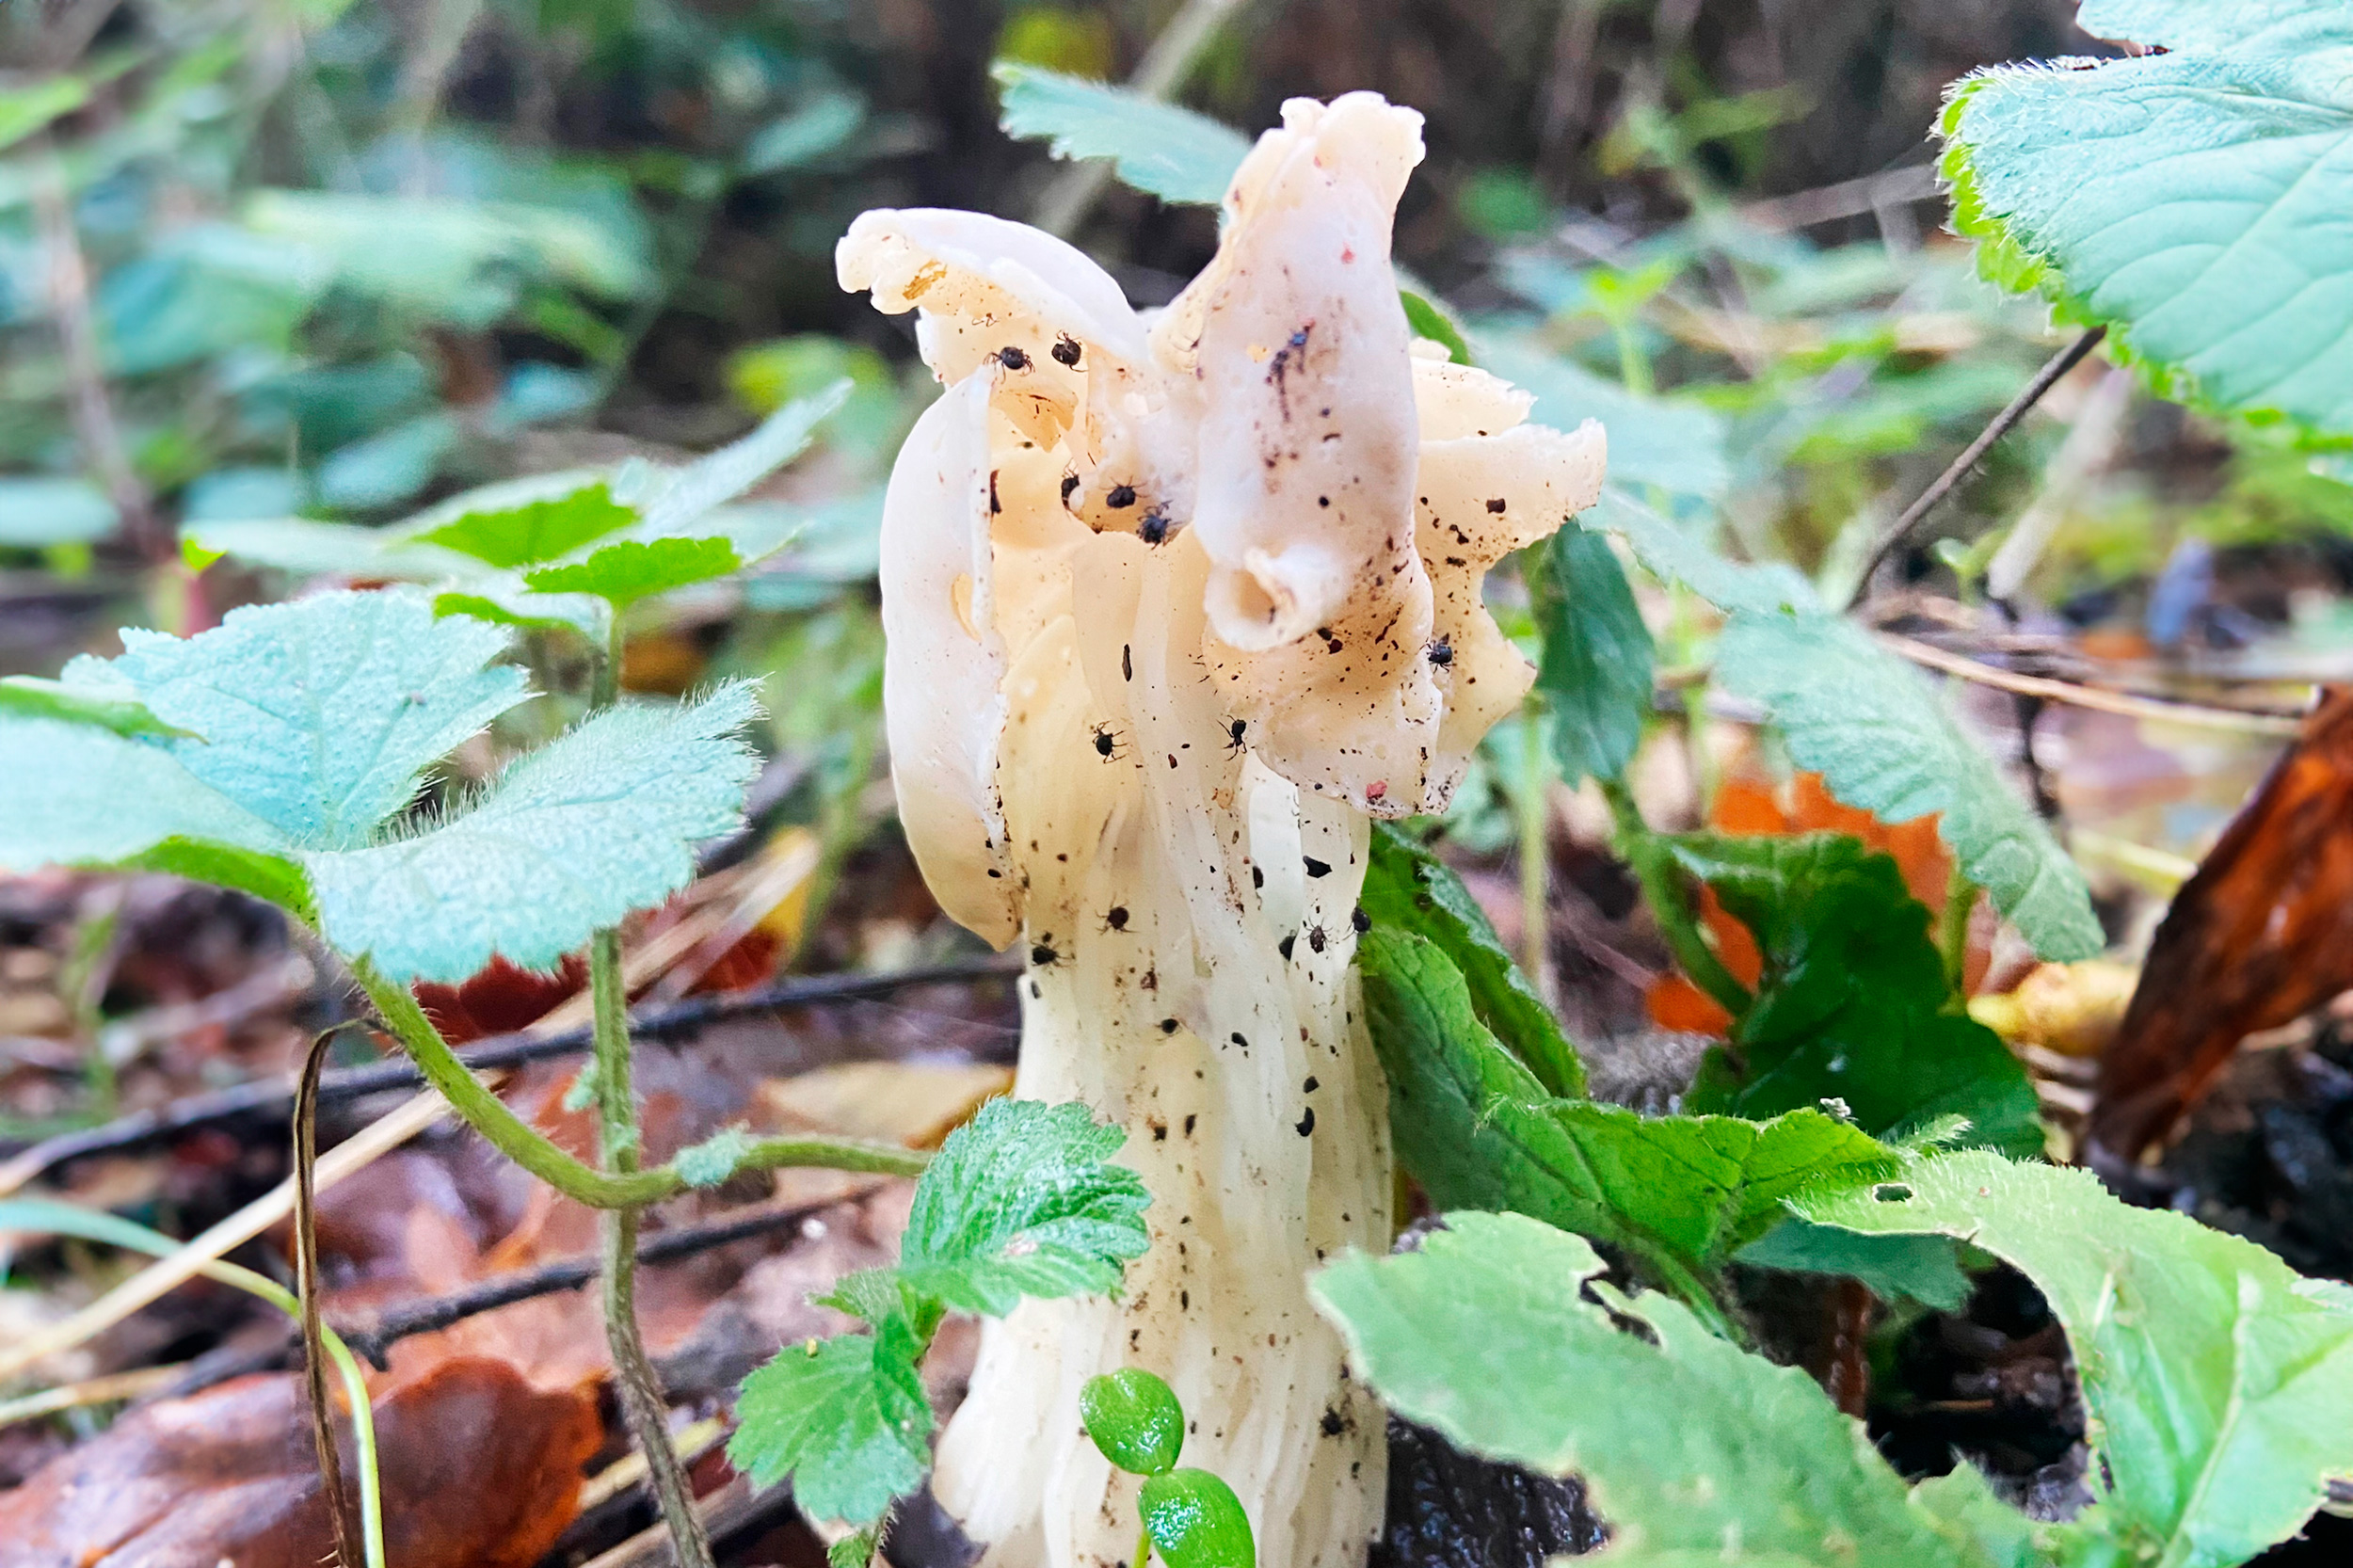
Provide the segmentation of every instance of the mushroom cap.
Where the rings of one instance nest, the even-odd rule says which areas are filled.
[[[1481,582],[1502,555],[1545,536],[1597,497],[1607,445],[1596,423],[1567,433],[1526,424],[1529,395],[1411,339],[1388,256],[1395,203],[1421,152],[1420,116],[1363,92],[1333,101],[1293,100],[1236,172],[1218,254],[1196,280],[1147,323],[1096,264],[1060,239],[985,215],[929,209],[865,213],[838,247],[840,279],[888,312],[918,312],[919,346],[949,392],[918,422],[894,467],[882,529],[887,723],[904,826],[925,876],[952,917],[1001,946],[1019,930],[1030,889],[1058,880],[1111,810],[1101,786],[1053,771],[1120,761],[1128,674],[1110,674],[1119,618],[1198,625],[1200,747],[1238,747],[1302,789],[1383,817],[1443,810],[1486,728],[1521,700],[1535,673],[1485,611]],[[1074,564],[1107,548],[1131,565],[1172,552],[1151,581],[1191,601],[1158,609],[1073,583]],[[1014,793],[1060,801],[1047,811],[1006,811]]]

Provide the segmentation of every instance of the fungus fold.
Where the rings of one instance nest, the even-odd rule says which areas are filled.
[[[1305,1298],[1306,1273],[1348,1246],[1385,1252],[1393,1234],[1385,1092],[1349,972],[1371,819],[1443,810],[1484,730],[1523,697],[1534,675],[1482,606],[1486,569],[1594,501],[1605,463],[1598,424],[1565,433],[1526,424],[1529,396],[1410,337],[1389,258],[1395,203],[1422,152],[1419,115],[1364,92],[1325,103],[1294,99],[1236,172],[1214,261],[1168,308],[1141,315],[1083,253],[1030,227],[964,211],[869,211],[838,248],[840,280],[888,312],[917,312],[920,351],[947,389],[908,436],[890,479],[881,539],[888,739],[906,839],[946,911],[1000,948],[1018,938],[1028,953],[1017,1094],[1083,1101],[1128,1129],[1126,1154],[1153,1191],[1152,1242],[1118,1298],[1032,1303],[986,1328],[970,1394],[940,1442],[934,1490],[997,1565],[1110,1568],[1133,1551],[1133,1479],[1114,1476],[1080,1429],[1077,1398],[1090,1375],[1135,1365],[1166,1378],[1190,1416],[1184,1458],[1236,1488],[1269,1563],[1353,1566],[1381,1525],[1384,1418]]]

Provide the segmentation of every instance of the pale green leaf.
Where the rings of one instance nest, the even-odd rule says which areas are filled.
[[[843,377],[814,395],[798,399],[773,413],[742,439],[674,472],[657,475],[638,493],[622,493],[617,498],[640,509],[645,520],[635,536],[648,539],[693,534],[714,534],[721,531],[694,528],[716,508],[730,503],[807,449],[818,425],[846,404],[856,386],[851,378]]]
[[[1391,1126],[1401,1160],[1440,1207],[1506,1208],[1629,1249],[1664,1282],[1685,1290],[1782,1220],[1787,1198],[1816,1184],[1866,1184],[1895,1168],[1896,1153],[1852,1127],[1816,1111],[1801,1110],[1761,1123],[1721,1116],[1648,1118],[1624,1108],[1588,1101],[1551,1099],[1473,1016],[1461,975],[1434,946],[1420,936],[1376,928],[1360,938],[1358,952],[1368,1026],[1390,1084]]]
[[[95,486],[79,478],[34,476],[0,476],[0,548],[37,549],[55,545],[93,543],[110,535],[119,520],[117,504]]]
[[[757,770],[757,759],[736,736],[758,710],[751,687],[739,683],[684,706],[623,706],[597,713],[556,741],[516,760],[473,805],[407,837],[376,846],[304,856],[316,895],[321,930],[341,952],[368,956],[392,980],[457,981],[474,972],[497,953],[524,968],[547,968],[630,911],[657,904],[693,877],[695,845],[738,825],[744,788]]]
[[[1985,270],[2011,287],[2041,286],[2073,318],[2113,324],[2112,341],[2151,368],[2164,391],[2225,411],[2277,411],[2321,432],[2353,434],[2353,118],[2346,62],[2353,57],[2353,11],[2332,0],[2106,0],[2084,7],[2081,24],[2096,35],[2166,48],[2136,57],[1998,69],[1964,82],[1943,122],[1959,225],[1985,242]]]
[[[1024,1295],[1052,1297],[1112,1290],[1121,1279],[1123,1262],[1144,1252],[1148,1237],[1142,1216],[1151,1198],[1135,1172],[1109,1161],[1126,1139],[1119,1128],[1096,1124],[1083,1104],[997,1099],[984,1104],[972,1121],[952,1133],[919,1181],[903,1241],[899,1275],[911,1288],[962,1311],[1001,1317]]]
[[[1721,416],[1694,403],[1638,394],[1575,363],[1514,337],[1475,335],[1469,344],[1481,365],[1537,396],[1531,419],[1561,430],[1574,430],[1586,417],[1600,420],[1608,436],[1609,478],[1612,487],[1656,488],[1672,495],[1714,501],[1729,490],[1733,477],[1725,450],[1727,431]]]
[[[736,1406],[738,1429],[728,1445],[728,1458],[760,1488],[791,1478],[796,1502],[809,1516],[865,1526],[878,1522],[897,1498],[915,1490],[929,1465],[929,1442],[935,1420],[916,1368],[924,1345],[904,1319],[888,1319],[873,1334],[860,1333],[785,1347],[776,1358],[745,1378]]]
[[[332,595],[232,611],[220,626],[192,640],[126,629],[124,654],[110,662],[77,660],[67,668],[69,685],[105,679],[125,686],[162,722],[202,738],[167,741],[163,746],[188,774],[273,825],[290,842],[313,851],[355,847],[414,798],[424,769],[527,695],[522,671],[490,663],[505,649],[505,633],[472,620],[436,618],[429,602],[410,590]]]
[[[1747,1265],[1801,1272],[1841,1275],[1858,1279],[1883,1298],[1907,1297],[1941,1311],[1959,1311],[1968,1300],[1972,1281],[1960,1266],[1953,1241],[1944,1237],[1874,1236],[1817,1224],[1791,1217],[1737,1253],[1737,1261]]]
[[[51,864],[95,867],[131,863],[173,840],[202,841],[277,859],[299,884],[299,875],[284,859],[295,846],[284,833],[191,775],[167,747],[93,726],[52,717],[0,716],[0,868],[22,872]]]
[[[1782,733],[1796,765],[1821,774],[1834,797],[1893,824],[1937,812],[1939,832],[1965,876],[1983,888],[2040,956],[2056,962],[2094,956],[2105,944],[2082,875],[1975,741],[1966,736],[1922,677],[1852,624],[1825,616],[1763,615],[1737,613],[1716,647],[1716,680],[1727,692],[1761,704]]]
[[[1616,488],[1606,487],[1598,503],[1572,524],[1624,536],[1643,568],[1661,581],[1683,585],[1721,609],[1769,615],[1787,610],[1818,610],[1818,600],[1804,577],[1785,564],[1741,565],[1723,559],[1674,523]]]
[[[1712,1336],[1682,1306],[1656,1295],[1616,1304],[1648,1324],[1657,1342],[1620,1331],[1581,1291],[1603,1265],[1586,1241],[1516,1214],[1455,1213],[1415,1252],[1381,1259],[1353,1254],[1314,1277],[1310,1292],[1348,1339],[1351,1365],[1399,1415],[1440,1431],[1460,1448],[1556,1475],[1580,1475],[1595,1508],[1613,1527],[1609,1560],[1629,1565],[1690,1564],[1992,1568],[1995,1561],[1970,1532],[1913,1503],[1906,1484],[1877,1453],[1862,1426],[1840,1413],[1802,1369],[1775,1366]]]
[[[1077,159],[1112,158],[1122,182],[1170,202],[1212,205],[1219,203],[1252,143],[1245,136],[1202,115],[1121,88],[1009,60],[999,60],[990,70],[1001,91],[1000,125],[1008,135],[1021,139],[1046,139],[1054,157]]]
[[[424,582],[474,581],[497,576],[494,568],[458,552],[409,540],[396,528],[375,528],[294,517],[190,520],[181,530],[182,546],[301,576],[321,575]]]
[[[2033,1280],[2070,1336],[2100,1459],[2090,1473],[2111,1479],[2096,1526],[2126,1545],[2122,1559],[2205,1568],[2239,1563],[2295,1532],[2324,1499],[2329,1480],[2353,1478],[2353,1306],[2339,1288],[2302,1279],[2268,1251],[2170,1211],[2132,1208],[2111,1196],[2089,1171],[2009,1163],[1984,1152],[1913,1158],[1897,1180],[1846,1193],[1811,1195],[1797,1205],[1809,1220],[1873,1234],[1930,1233],[1959,1237],[2017,1267]]]
[[[495,624],[529,631],[569,631],[601,649],[608,642],[614,610],[610,602],[594,595],[535,592],[509,576],[436,592],[433,602],[437,616],[461,615]]]
[[[1653,700],[1653,646],[1640,609],[1606,536],[1565,527],[1553,536],[1534,600],[1544,645],[1536,686],[1544,694],[1550,711],[1553,750],[1567,782],[1618,777],[1635,753]]]
[[[1434,944],[1461,973],[1475,1017],[1532,1074],[1546,1094],[1567,1097],[1583,1097],[1587,1080],[1578,1051],[1563,1033],[1558,1018],[1527,980],[1461,878],[1449,866],[1390,824],[1374,827],[1360,904],[1374,928],[1420,936]]]

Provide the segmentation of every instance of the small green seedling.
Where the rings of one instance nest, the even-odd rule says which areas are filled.
[[[1080,1393],[1080,1416],[1096,1447],[1115,1468],[1144,1478],[1139,1502],[1142,1528],[1131,1568],[1143,1568],[1155,1546],[1171,1568],[1256,1568],[1255,1540],[1241,1500],[1224,1480],[1207,1470],[1175,1467],[1184,1438],[1184,1416],[1177,1396],[1162,1379],[1138,1368],[1090,1378]]]

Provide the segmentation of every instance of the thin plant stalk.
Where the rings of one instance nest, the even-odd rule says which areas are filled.
[[[1548,926],[1548,823],[1547,797],[1552,775],[1549,751],[1544,740],[1541,701],[1532,696],[1523,707],[1521,775],[1515,804],[1523,935],[1522,963],[1539,995],[1550,1004],[1553,993]]]
[[[350,1406],[361,1505],[361,1541],[365,1568],[388,1568],[376,1438],[364,1372],[344,1340],[330,1326],[320,1324],[326,1353],[336,1368]],[[71,1235],[161,1258],[179,1255],[183,1242],[111,1213],[96,1213],[65,1203],[41,1199],[0,1200],[0,1230]],[[300,1301],[278,1283],[247,1268],[215,1259],[197,1266],[203,1275],[264,1300],[299,1324],[303,1316]]]
[[[314,1446],[335,1540],[337,1561],[346,1568],[353,1561],[355,1538],[361,1534],[345,1494],[340,1454],[334,1434],[330,1396],[328,1388],[325,1326],[321,1314],[316,1219],[316,1112],[319,1080],[328,1047],[342,1024],[315,1034],[300,1073],[291,1121],[295,1183],[295,1222],[298,1319],[305,1352],[304,1381],[312,1419]]]

